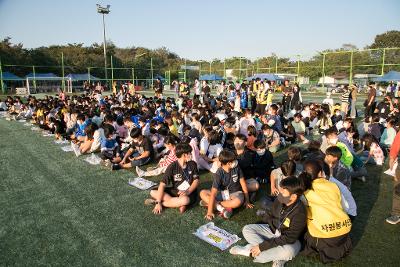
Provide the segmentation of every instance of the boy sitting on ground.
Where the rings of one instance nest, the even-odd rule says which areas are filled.
[[[194,204],[197,200],[197,190],[199,183],[199,177],[197,165],[191,158],[192,152],[190,145],[184,143],[176,145],[176,150],[175,152],[178,159],[167,167],[164,177],[157,190],[150,190],[151,199],[146,199],[145,205],[150,205],[155,204],[153,211],[154,214],[160,214],[164,207],[175,208],[179,208],[179,211],[182,213],[186,210],[187,206]]]
[[[247,208],[253,208],[253,206],[249,200],[247,185],[242,172],[238,165],[235,154],[228,150],[223,150],[218,157],[221,166],[214,175],[213,183],[211,190],[202,190],[200,193],[201,200],[200,205],[208,208],[205,218],[211,221],[214,217],[214,209],[220,212],[221,217],[228,219],[232,216],[233,209],[242,206],[243,202]]]
[[[161,174],[165,172],[168,166],[177,160],[177,159],[175,151],[176,147],[176,137],[172,136],[167,136],[164,141],[165,146],[168,151],[166,155],[161,159],[156,167],[150,170],[145,171],[139,168],[139,166],[136,166],[136,173],[137,173],[139,177],[154,176],[160,175]]]
[[[234,255],[253,256],[254,262],[259,263],[273,262],[273,266],[284,266],[285,262],[291,260],[297,255],[301,248],[301,244],[299,240],[306,228],[307,211],[304,205],[300,200],[303,190],[298,179],[293,176],[281,181],[280,186],[279,193],[271,208],[265,215],[261,224],[254,224],[246,225],[242,231],[244,237],[249,244],[245,246],[235,246],[230,249],[230,253]]]
[[[153,160],[154,156],[154,152],[152,144],[149,138],[143,135],[141,129],[135,128],[131,131],[131,135],[132,141],[131,146],[125,154],[122,160],[118,157],[114,158],[114,163],[112,166],[112,170],[127,169],[138,166],[141,166],[149,163]]]

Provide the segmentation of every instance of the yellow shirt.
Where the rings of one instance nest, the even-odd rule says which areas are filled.
[[[317,178],[312,183],[312,189],[305,191],[304,196],[308,203],[307,210],[308,216],[307,225],[310,235],[317,238],[329,238],[341,236],[350,232],[352,224],[349,217],[343,209],[341,203],[341,194],[338,186],[334,183],[329,181],[324,178]]]
[[[268,105],[272,104],[273,94],[272,93],[268,93],[267,99],[267,103]]]

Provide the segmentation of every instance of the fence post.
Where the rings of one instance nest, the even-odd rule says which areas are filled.
[[[111,88],[113,87],[114,81],[114,74],[113,61],[113,57],[112,54],[110,58],[111,68]]]
[[[133,86],[135,86],[134,75],[134,68],[132,68],[131,71],[132,76],[132,80]]]
[[[256,73],[258,73],[258,60],[257,58],[256,67],[257,65],[256,69]]]
[[[381,76],[385,75],[384,74],[384,70],[385,60],[385,54],[386,48],[383,48],[382,64],[381,71]]]
[[[153,88],[154,76],[153,64],[153,60],[151,56],[151,63],[150,61],[151,65],[151,88]],[[186,59],[185,61],[185,66],[186,64]],[[186,73],[186,68],[185,71]]]
[[[239,60],[239,80],[241,80],[241,76],[242,68],[241,61],[242,57],[240,57]]]
[[[226,61],[224,58],[224,78],[226,81]]]
[[[322,85],[324,89],[325,86],[325,61],[326,53],[323,53],[322,66]]]
[[[185,58],[185,64],[184,77],[184,81],[186,84],[187,71],[186,64],[187,66],[187,61]]]
[[[88,67],[88,75],[89,87],[91,82],[91,78],[90,75],[91,77],[90,71],[90,67]]]
[[[35,66],[32,66],[33,74],[33,83],[35,91],[37,94],[36,81]]]
[[[64,59],[63,52],[61,52],[61,56],[62,72],[62,91],[65,92],[65,78],[64,80],[65,74],[64,63]]]
[[[199,64],[199,79],[201,75],[201,65],[202,61],[200,61]]]
[[[2,93],[5,94],[5,92],[3,82],[3,74],[1,60],[0,61],[0,84]]]
[[[352,84],[353,76],[353,56],[354,52],[355,51],[351,50],[350,55],[350,67],[349,80],[349,84]]]
[[[300,68],[300,59],[301,55],[297,55],[298,58],[297,63],[297,82],[299,82]]]

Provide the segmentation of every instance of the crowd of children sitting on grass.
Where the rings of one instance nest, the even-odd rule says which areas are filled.
[[[249,245],[232,247],[230,253],[237,255],[252,256],[255,262],[273,262],[275,266],[282,266],[301,251],[306,255],[316,254],[324,263],[343,259],[352,249],[350,235],[352,223],[357,217],[357,207],[351,192],[352,183],[356,180],[361,183],[374,178],[369,176],[365,165],[382,165],[396,137],[400,105],[396,97],[389,95],[379,102],[373,94],[367,98],[365,119],[358,122],[350,116],[350,110],[343,109],[343,103],[334,104],[329,94],[323,103],[302,103],[300,89],[286,82],[278,89],[274,83],[257,79],[250,82],[237,85],[222,83],[217,96],[198,84],[193,98],[187,93],[174,97],[146,97],[140,94],[131,94],[123,90],[107,96],[96,90],[89,94],[64,96],[63,100],[57,97],[47,96],[41,100],[31,95],[23,101],[18,97],[10,97],[0,100],[0,109],[16,120],[30,120],[41,128],[54,134],[57,139],[71,140],[71,145],[76,155],[99,153],[102,159],[102,164],[113,171],[133,168],[140,177],[161,175],[159,186],[151,191],[144,204],[152,206],[153,214],[161,214],[165,208],[177,208],[182,213],[196,203],[204,207],[204,217],[211,221],[217,214],[227,219],[233,215],[235,209],[243,206],[251,209],[257,201],[271,202],[256,214],[262,217],[262,223],[247,225],[243,228],[243,235]],[[211,188],[199,191],[201,169],[214,175]],[[287,147],[287,158],[278,167],[274,161],[274,154]],[[395,213],[389,223],[398,223],[400,219]],[[280,95],[282,91],[282,101],[272,101]],[[267,192],[257,192],[266,185]]]

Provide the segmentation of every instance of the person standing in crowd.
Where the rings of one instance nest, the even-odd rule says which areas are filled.
[[[364,103],[365,111],[364,113],[365,117],[366,118],[372,115],[374,112],[376,104],[376,86],[372,81],[369,85],[369,91],[368,96]]]
[[[257,104],[257,96],[259,88],[260,83],[260,79],[258,77],[257,79],[253,80],[255,79],[252,80],[250,96],[251,112],[253,114],[254,114]]]
[[[268,103],[267,101],[269,84],[267,83],[261,83],[258,90],[257,95],[257,99],[256,97],[257,102],[257,106],[255,112],[261,115],[265,114],[265,111]]]
[[[350,91],[348,85],[345,85],[344,88],[344,90],[341,96],[341,107],[342,117],[343,119],[347,117],[348,109],[349,105]]]
[[[289,111],[290,109],[290,105],[293,93],[293,89],[292,88],[289,84],[289,81],[287,80],[285,80],[283,85],[282,88],[282,92],[283,96],[282,100],[283,112],[285,113]]]
[[[351,105],[350,112],[350,118],[356,118],[357,115],[356,106],[358,90],[357,86],[351,85],[350,90]]]
[[[163,85],[160,78],[157,78],[153,85],[155,93],[155,96],[159,98],[162,98],[163,90]]]
[[[291,100],[291,106],[290,104],[291,109],[292,109],[297,106],[302,104],[302,98],[301,91],[300,87],[298,83],[295,83],[293,87],[293,96]]]
[[[393,190],[392,203],[392,209],[391,214],[387,219],[386,217],[386,222],[390,224],[396,224],[400,223],[400,177],[398,169],[395,169],[395,166],[398,161],[398,158],[400,150],[400,132],[398,132],[393,142],[392,146],[390,150],[389,159],[389,169],[391,170],[395,173],[394,178]]]

